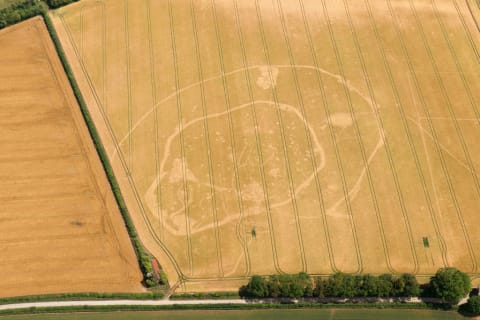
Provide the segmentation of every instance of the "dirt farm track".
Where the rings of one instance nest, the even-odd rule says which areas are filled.
[[[134,292],[143,290],[140,284],[142,277],[125,227],[83,119],[42,18],[35,18],[0,31],[0,245],[2,256],[0,263],[0,297],[51,293],[80,292]]]
[[[52,15],[69,60],[105,144],[142,241],[166,269],[172,283],[181,283],[180,290],[234,289],[249,275],[304,271],[312,274],[408,272],[428,276],[443,266],[455,266],[473,275],[479,274],[480,250],[480,143],[480,35],[474,18],[479,12],[473,1],[457,0],[84,0],[56,11]]]

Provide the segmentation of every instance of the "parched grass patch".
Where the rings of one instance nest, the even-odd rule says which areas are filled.
[[[372,0],[312,1],[186,1],[103,1],[85,0],[54,12],[54,23],[110,162],[142,243],[156,256],[180,291],[233,290],[251,274],[294,273],[302,271],[322,276],[334,273],[412,273],[423,277],[432,274],[441,266],[454,266],[475,276],[478,272],[479,233],[474,229],[480,220],[476,211],[480,204],[480,147],[476,142],[480,134],[479,44],[478,32],[466,2],[455,0],[390,1]]]

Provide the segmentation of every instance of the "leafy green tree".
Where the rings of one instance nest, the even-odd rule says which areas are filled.
[[[325,296],[330,297],[350,298],[356,296],[355,279],[356,278],[351,275],[346,274],[342,273],[336,273],[331,277],[327,280],[325,288]]]
[[[400,278],[402,278],[405,284],[403,295],[407,297],[416,297],[420,295],[420,287],[418,282],[415,276],[411,274],[402,274]]]
[[[325,296],[325,282],[323,279],[319,278],[317,278],[315,283],[315,287],[313,291],[313,296],[321,298],[324,298]]]
[[[273,275],[269,277],[269,281],[267,283],[268,297],[276,298],[281,297],[282,294],[281,289],[281,285],[278,277],[279,276]]]
[[[304,297],[313,297],[314,295],[314,291],[313,286],[311,280],[306,286],[304,290]]]
[[[470,292],[471,288],[470,277],[469,279],[468,275],[455,268],[443,268],[438,270],[434,277],[432,277],[430,281],[430,285],[432,292],[435,296],[440,298],[443,302],[452,304],[456,304],[460,299],[464,297]]]
[[[250,280],[247,285],[240,288],[239,295],[243,297],[252,298],[263,298],[267,296],[267,289],[265,281],[263,277],[256,275],[254,275]]]
[[[388,297],[392,296],[393,282],[393,278],[391,274],[384,274],[378,277],[377,288],[377,293],[378,297]]]
[[[462,311],[463,311],[471,315],[480,315],[480,297],[478,296],[473,296],[469,298],[466,304],[461,306]]]
[[[364,295],[370,297],[377,297],[378,295],[378,285],[380,281],[378,277],[373,276],[369,275],[365,275],[363,278],[363,287]]]

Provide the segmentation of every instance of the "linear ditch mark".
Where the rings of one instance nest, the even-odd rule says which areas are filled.
[[[102,74],[103,78],[102,85],[102,92],[103,98],[101,106],[103,106],[104,110],[108,115],[108,111],[107,82],[108,79],[107,70],[107,22],[106,24],[107,18],[106,11],[104,2],[99,2],[101,8],[102,14],[101,18],[103,30],[102,31]]]
[[[81,59],[85,58],[84,57],[84,26],[83,28],[84,20],[84,13],[85,5],[82,5],[79,11],[80,11],[79,17],[80,23],[80,32],[79,47],[79,51]]]
[[[105,4],[99,2],[97,7],[101,8],[102,16],[102,70],[103,79],[102,84],[103,100],[103,104],[99,104],[99,106],[103,106],[106,110],[106,74],[106,29],[106,17]],[[80,50],[83,50],[84,32],[83,25],[83,17],[85,6],[82,6],[80,10],[81,20],[81,26],[80,31],[81,35],[80,40],[81,41]],[[114,246],[118,249],[122,259],[129,265],[128,259],[125,258],[121,252],[121,251],[117,242]],[[118,239],[117,235],[111,221],[107,221],[111,231],[113,232]],[[99,187],[96,181],[94,181],[96,191],[99,192]],[[106,209],[106,208],[102,200],[102,208]],[[80,51],[79,53],[81,57],[84,51]],[[82,63],[85,62],[82,57]],[[88,165],[91,169],[90,163]]]
[[[261,145],[261,138],[259,134],[257,117],[254,105],[255,101],[249,72],[249,68],[243,34],[240,19],[237,0],[233,0],[236,23],[237,34],[239,38],[242,51],[242,61],[244,67],[248,93],[251,104],[251,110],[254,122],[257,151],[259,159],[259,165],[262,182],[266,212],[272,251],[274,267],[277,273],[284,273],[279,266],[278,255],[276,243],[276,238],[274,233],[273,226],[268,189],[266,182],[265,174],[263,166],[264,162],[263,153]]]
[[[421,103],[423,109],[425,110],[426,106],[425,98],[418,82],[418,78],[415,71],[412,60],[406,48],[407,48],[405,42],[401,33],[398,28],[400,24],[393,11],[392,6],[390,0],[388,0],[387,3],[391,17],[394,22],[393,24],[395,27],[397,37],[402,45],[402,52],[406,59],[405,59],[408,65],[410,73],[413,77],[414,83],[415,88]],[[449,266],[448,258],[447,253],[447,247],[445,242],[442,242],[444,247],[442,253],[445,266]],[[435,215],[433,215],[432,218],[435,224],[439,234],[440,234],[440,229],[439,224]],[[434,138],[436,145],[438,151],[438,144],[436,138]]]
[[[460,128],[450,99],[447,92],[443,81],[438,73],[438,67],[435,68],[442,88],[442,92],[448,104],[449,113],[453,119],[457,133],[460,139],[463,151],[466,157],[475,186],[477,196],[480,196],[480,186],[475,169],[462,132]],[[447,32],[443,23],[438,14],[438,9],[435,3],[432,3],[437,21],[440,25],[443,35],[456,66],[457,71],[461,79],[468,96],[470,104],[477,118],[477,122],[480,123],[478,110],[474,101],[471,89],[467,82],[461,65],[450,40],[447,35]],[[474,267],[473,271],[477,272],[477,264],[475,255],[463,216],[460,215],[464,235],[468,240],[469,246],[471,250],[472,257],[474,260]],[[431,63],[436,65],[433,59]],[[431,54],[431,50],[429,47],[429,51]]]
[[[439,23],[441,27],[444,38],[449,47],[449,50],[452,56],[456,66],[457,71],[462,81],[464,87],[467,93],[469,99],[470,105],[476,117],[476,121],[480,124],[480,114],[473,97],[472,90],[468,82],[465,77],[465,73],[463,69],[459,58],[458,57],[450,39],[447,34],[448,34],[444,24],[440,18],[438,13],[438,9],[435,3],[431,3],[434,8],[436,14],[436,18]],[[480,196],[480,185],[473,162],[469,156],[470,161],[469,165],[470,165],[472,176],[474,180],[477,192]],[[456,117],[454,121],[458,123],[458,119]],[[468,148],[465,148],[466,152],[468,153]],[[463,144],[465,142],[462,135]],[[450,105],[451,107],[454,105]]]
[[[373,111],[381,132],[381,136],[383,141],[391,173],[394,179],[395,186],[401,210],[408,236],[411,254],[413,259],[414,265],[413,274],[417,273],[419,269],[417,253],[416,253],[410,224],[407,212],[403,198],[403,194],[400,186],[389,142],[384,130],[386,130],[377,107],[378,105],[370,78],[367,71],[364,55],[360,46],[356,29],[353,24],[348,4],[343,0],[344,7],[348,18],[350,30],[353,36],[356,51],[360,61],[362,69],[362,73],[368,89],[370,98],[372,101],[374,109]],[[371,186],[370,186],[376,214],[381,234],[383,246],[388,268],[392,273],[396,272],[392,265],[390,258],[390,253],[386,239],[386,234],[384,228],[383,221],[378,204],[377,196],[375,191],[373,182],[370,181]]]
[[[433,54],[427,40],[423,26],[420,21],[413,2],[410,0],[409,3],[422,38],[422,43],[427,52],[430,61],[441,90],[443,98],[447,104],[450,115],[454,120],[455,128],[467,160],[471,165],[471,158],[466,148],[462,133],[459,128],[455,113],[454,113],[451,102],[442,79],[439,73],[438,67],[434,59]],[[461,225],[463,234],[468,247],[470,257],[472,261],[473,270],[477,270],[477,265],[473,248],[467,231],[462,212],[460,208],[447,166],[441,149],[438,150],[444,172],[446,177],[450,194],[456,210],[457,217]],[[430,126],[437,145],[439,141],[429,111],[427,115]]]
[[[128,106],[127,104],[128,116],[128,132],[130,132],[132,125],[132,96],[131,73],[130,56],[129,23],[128,21],[129,17],[128,10],[128,0],[124,0],[124,23],[125,31],[124,29],[125,34],[126,54],[126,67],[127,89],[127,94],[128,100],[127,99]],[[130,175],[133,171],[133,158],[132,135],[129,135],[128,140],[129,147],[128,148],[129,152],[128,156],[129,170]]]
[[[157,105],[156,78],[156,67],[155,54],[152,31],[151,8],[151,0],[146,0],[147,25],[148,29],[148,34],[147,39],[149,46],[149,53],[150,73],[152,96],[152,102],[154,106]],[[158,183],[156,189],[157,207],[157,211],[156,213],[159,220],[160,229],[160,233],[159,238],[164,240],[164,220],[163,213],[161,183],[161,179],[158,179]],[[159,178],[159,142],[158,135],[159,131],[158,124],[158,112],[157,108],[154,108],[154,136],[155,168],[155,176]]]
[[[318,177],[318,166],[316,161],[315,154],[313,146],[311,134],[307,127],[307,123],[304,123],[304,129],[308,144],[311,157],[311,163],[313,171],[315,183],[316,191],[320,207],[321,213],[323,216],[325,213],[325,209],[323,205],[323,196],[321,190],[320,183]],[[290,64],[294,66],[296,65],[286,25],[285,17],[283,8],[280,0],[277,0],[277,4],[280,16],[280,20],[282,25],[282,29],[285,43],[288,51]],[[292,74],[294,79],[297,98],[301,108],[301,113],[303,118],[309,123],[304,104],[303,96],[302,96],[296,68],[292,67]],[[333,269],[333,266],[331,258],[331,244],[329,240],[326,241],[327,249],[330,245],[330,249],[328,249],[331,268]],[[301,233],[301,229],[299,228],[299,232]],[[303,241],[303,237],[301,235],[302,241]]]
[[[438,144],[438,140],[435,129],[434,129],[428,109],[426,106],[425,98],[418,82],[418,78],[414,69],[411,58],[407,51],[404,43],[403,38],[400,33],[398,33],[401,40],[403,49],[406,56],[410,71],[413,76],[414,84],[421,102],[422,108],[427,117],[428,122],[430,130],[431,130],[435,146],[437,153],[439,156],[443,171],[449,185],[450,196],[452,196],[451,183],[446,171],[443,155],[440,148]],[[453,196],[452,199],[454,201],[455,209],[458,210],[458,204]],[[391,5],[389,1],[388,3],[390,6],[389,8],[391,9]],[[393,16],[392,10],[391,12],[392,16]],[[412,12],[415,14],[417,12]]]
[[[145,209],[141,201],[141,199],[132,178],[128,173],[128,167],[126,161],[120,148],[116,137],[113,128],[108,120],[108,116],[103,109],[100,107],[98,109],[102,117],[105,126],[119,156],[120,163],[126,175],[128,183],[133,194],[136,202],[140,210],[140,213],[149,232],[153,239],[168,257],[178,275],[182,279],[187,279],[173,255],[158,237],[156,234],[154,229],[145,212]],[[90,90],[97,105],[101,106],[101,100],[98,95],[91,79],[84,64],[81,60],[79,54],[78,49],[74,41],[71,30],[65,20],[63,15],[59,15],[62,24],[67,34],[70,43],[84,75]]]
[[[107,110],[107,101],[106,88],[107,76],[106,69],[107,61],[106,52],[107,34],[106,17],[105,2],[97,2],[90,7],[100,8],[101,12],[102,33],[101,31],[102,38],[102,44],[101,46],[102,52],[102,102],[101,107]],[[84,5],[80,8],[80,38],[79,53],[83,62],[84,56],[84,44],[83,46],[84,38],[84,10],[88,6]]]
[[[369,182],[371,185],[371,179],[369,169],[369,165],[366,156],[365,151],[365,147],[361,138],[360,131],[353,107],[351,96],[346,87],[344,85],[344,93],[347,100],[348,105],[351,116],[354,126],[355,137],[359,146],[361,152],[362,158]],[[323,13],[327,20],[327,24],[331,42],[334,51],[337,64],[341,76],[345,79],[345,75],[343,63],[340,54],[337,43],[335,39],[334,33],[332,29],[332,23],[325,3],[322,1],[323,9]],[[349,203],[349,207],[351,217],[351,221],[354,230],[356,230],[355,223],[352,210]],[[360,253],[358,237],[355,231],[356,242],[357,244],[357,249]],[[362,269],[363,271],[363,264]]]
[[[298,208],[296,198],[291,169],[289,156],[287,148],[283,119],[278,103],[278,95],[274,86],[271,86],[271,91],[273,95],[275,104],[276,104],[275,108],[281,134],[282,146],[288,178],[290,195],[294,212],[296,227],[297,238],[298,240],[301,253],[302,270],[304,273],[307,269],[307,265],[306,258],[299,220]],[[258,0],[255,0],[255,4],[261,37],[264,49],[264,55],[268,66],[271,66],[270,56],[270,52],[267,41],[261,11],[259,5]],[[271,72],[271,68],[268,69],[270,79],[274,79]]]
[[[193,275],[193,256],[192,251],[191,228],[190,222],[189,209],[188,186],[186,176],[185,149],[183,133],[183,121],[181,101],[180,95],[176,96],[177,113],[179,129],[181,155],[184,190],[185,220],[186,218],[186,230],[188,246],[188,254],[190,270],[190,275]],[[172,4],[172,0],[168,0],[168,7],[172,49],[173,57],[175,78],[175,82],[176,90],[180,89],[178,66],[175,35],[174,19],[173,12]]]
[[[476,18],[469,0],[465,0],[466,5],[468,10],[475,25],[478,32],[480,33],[480,25]],[[473,46],[477,56],[477,60],[480,60],[480,56],[478,52],[478,50],[475,44],[474,43],[473,37],[471,35],[469,31],[466,32],[469,34],[469,38],[472,39]],[[467,28],[466,25],[466,24],[463,18],[463,15],[459,14],[459,15],[461,18],[465,28]],[[457,0],[454,0],[455,6],[457,10],[457,12],[459,12]],[[479,7],[480,9],[480,5],[479,3]]]
[[[456,0],[452,0],[454,6],[457,12],[457,15],[462,24],[464,31],[464,33],[467,37],[471,47],[477,59],[477,62],[480,62],[480,55],[477,47],[471,33],[469,28],[468,27],[464,17],[460,10],[460,9]],[[472,13],[469,3],[468,5],[468,0],[466,0],[468,9],[473,19],[473,11]],[[477,29],[480,33],[480,29],[476,20],[474,18],[473,20],[477,27]]]
[[[399,106],[398,110],[401,116],[402,124],[407,137],[408,142],[413,155],[417,171],[428,206],[430,215],[435,231],[436,235],[440,242],[440,248],[445,265],[447,265],[445,254],[445,242],[439,230],[438,224],[436,221],[433,206],[426,184],[426,180],[420,164],[417,151],[410,131],[407,122],[403,105],[400,98],[400,94],[397,87],[389,64],[379,34],[378,29],[371,10],[369,0],[365,0],[366,5],[369,16],[369,22],[374,31],[379,50],[382,56],[383,64],[389,78],[389,82],[392,88],[395,98],[396,105]],[[404,201],[402,195],[401,201]]]
[[[358,240],[354,224],[352,225],[350,204],[349,201],[348,188],[344,174],[342,161],[339,152],[337,141],[332,127],[329,122],[327,126],[335,152],[335,156],[339,174],[341,178],[344,197],[347,209],[349,213],[349,219],[354,237],[354,241],[356,249],[356,255],[358,267],[357,271],[354,273],[360,273],[362,269],[361,256],[359,255]],[[317,56],[314,49],[313,40],[305,11],[303,0],[298,0],[300,5],[304,26],[309,44],[309,48],[311,53],[315,68],[320,69]],[[334,251],[333,247],[331,244],[331,238],[325,208],[325,214],[322,215],[324,227],[327,232],[325,237],[328,237],[328,244],[330,242],[329,253],[334,272],[340,272],[335,262]],[[321,93],[324,106],[324,110],[327,116],[327,120],[331,118],[331,113],[327,101],[323,79],[320,73],[316,72],[316,78]]]
[[[251,263],[246,236],[245,215],[243,203],[243,199],[238,166],[236,150],[236,139],[234,130],[234,126],[230,110],[231,110],[231,105],[229,88],[226,80],[226,76],[223,76],[222,79],[222,83],[226,108],[228,113],[228,123],[229,127],[230,141],[232,148],[231,152],[233,161],[235,178],[235,182],[237,198],[240,213],[239,228],[236,228],[238,238],[244,251],[246,267],[246,271],[245,275],[251,275]],[[217,47],[221,70],[222,75],[225,75],[225,66],[223,48],[219,31],[219,26],[216,7],[215,0],[211,0],[211,7],[214,20],[215,33],[217,42]],[[239,233],[243,233],[243,236]]]
[[[211,152],[210,135],[209,131],[206,106],[205,91],[203,71],[200,52],[198,34],[196,17],[193,0],[190,0],[190,12],[192,20],[193,33],[195,46],[195,51],[200,85],[201,99],[202,112],[204,120],[203,124],[205,139],[207,147],[207,154],[209,177],[211,202],[215,229],[215,236],[217,257],[218,269],[219,272],[222,277],[224,276],[223,264],[219,231],[218,216],[216,199],[215,184],[213,173],[213,168],[211,156]]]

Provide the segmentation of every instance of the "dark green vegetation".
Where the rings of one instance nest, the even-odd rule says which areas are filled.
[[[454,268],[443,268],[438,270],[436,274],[431,278],[430,285],[430,291],[433,296],[440,298],[443,302],[452,304],[456,304],[459,300],[467,295],[471,291],[471,287],[470,278],[464,273]]]
[[[172,300],[187,300],[208,299],[235,299],[240,298],[237,292],[211,292],[205,293],[201,292],[203,293],[180,293],[171,295],[170,298]]]
[[[0,29],[27,19],[37,15],[41,15],[45,13],[49,8],[53,9],[63,6],[79,0],[9,0],[5,1],[0,1]]]
[[[479,316],[480,314],[480,296],[473,296],[468,299],[467,303],[461,306],[460,306],[459,310],[460,312],[470,316]]]
[[[296,275],[274,275],[267,277],[254,275],[247,284],[239,289],[239,296],[247,298],[298,298],[303,297],[336,298],[381,297],[415,297],[419,296],[439,298],[442,303],[452,305],[456,304],[471,291],[471,284],[469,276],[455,268],[441,268],[431,279],[429,283],[421,288],[414,275],[406,274],[395,276],[388,274],[378,276],[368,275],[353,275],[341,273],[337,273],[326,279],[321,278],[313,279],[303,272]]]
[[[27,19],[37,15],[43,14],[47,9],[45,3],[39,0],[27,0],[25,1],[15,2],[8,6],[0,10],[0,29],[5,27]]]
[[[407,274],[403,274],[399,276],[394,276],[387,274],[379,276],[365,275],[351,275],[342,273],[338,273],[326,279],[316,279],[314,287],[312,279],[306,273],[301,273],[297,275],[275,275],[264,278],[260,276],[253,276],[247,285],[240,288],[239,292],[240,296],[250,298],[273,298],[328,297],[342,298],[365,297],[407,297],[418,296],[420,293],[420,287],[414,275]]]
[[[51,9],[58,8],[62,6],[64,6],[73,2],[80,1],[78,0],[44,0]]]
[[[155,277],[151,261],[151,257],[145,250],[139,239],[127,208],[117,181],[105,150],[85,102],[66,57],[52,22],[46,12],[42,12],[47,27],[68,78],[73,91],[79,105],[98,154],[119,207],[140,265],[141,270],[144,276],[144,284],[148,287],[152,287],[159,284]],[[160,280],[161,284],[167,285],[167,280],[164,274]]]
[[[301,319],[306,320],[328,319],[339,320],[373,319],[418,320],[422,319],[449,320],[464,319],[461,315],[451,312],[424,310],[396,310],[334,309],[325,310],[319,309],[313,310],[253,310],[231,311],[167,311],[123,312],[86,313],[58,314],[28,315],[0,317],[0,319],[25,320],[27,319],[40,320],[58,320],[62,319],[71,320],[107,320],[111,319],[125,320],[129,319],[148,320],[152,319],[193,320],[199,319],[206,320],[218,320],[222,319],[237,320],[264,320],[268,319],[285,320]]]
[[[109,300],[120,299],[140,300],[149,299],[159,299],[163,298],[164,294],[160,292],[156,293],[154,292],[140,293],[76,293],[54,294],[43,295],[25,296],[4,298],[0,298],[0,305],[4,304],[21,303],[33,302],[50,301],[60,301],[83,300],[94,300],[111,299]]]

